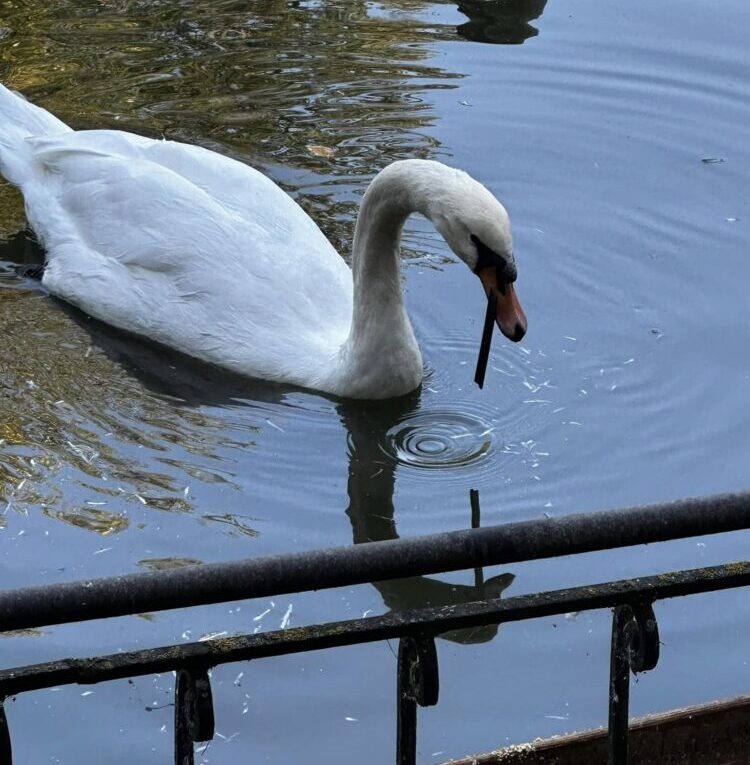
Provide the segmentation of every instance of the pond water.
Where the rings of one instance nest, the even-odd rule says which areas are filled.
[[[6,0],[0,12],[0,79],[78,128],[118,128],[197,143],[246,161],[270,175],[303,205],[347,259],[359,199],[375,171],[396,158],[432,157],[465,169],[495,192],[511,212],[519,271],[518,291],[530,329],[520,347],[496,338],[483,391],[471,383],[484,308],[481,287],[424,220],[410,219],[405,233],[402,270],[409,308],[428,373],[420,392],[388,405],[343,404],[310,392],[233,379],[114,332],[49,297],[12,265],[38,260],[16,191],[0,184],[0,571],[4,588],[466,528],[470,521],[468,489],[479,488],[484,525],[747,488],[750,441],[750,323],[747,318],[750,100],[747,2],[620,0],[419,2],[192,2],[188,0]],[[442,696],[438,706],[420,713],[420,762],[431,762],[605,722],[610,615],[596,613],[447,636],[439,642]],[[219,668],[213,673],[218,735],[197,762],[387,762],[392,758],[395,723],[395,647],[384,643]],[[328,620],[476,597],[472,572],[49,629],[0,639],[3,666]],[[86,687],[68,687],[21,696],[7,705],[17,762],[170,762],[172,675]],[[741,591],[658,605],[664,652],[658,670],[642,677],[630,697],[635,715],[750,690],[750,673],[744,649],[750,605]],[[735,534],[484,571],[491,592],[512,594],[746,558],[749,534]]]

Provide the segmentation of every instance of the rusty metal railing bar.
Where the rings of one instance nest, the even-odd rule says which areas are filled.
[[[513,597],[505,599],[391,613],[381,616],[175,645],[98,657],[93,659],[68,659],[0,671],[0,698],[64,684],[89,684],[142,675],[176,671],[185,666],[205,669],[221,664],[405,637],[436,636],[444,632],[493,624],[500,624],[574,612],[619,607],[750,585],[750,561],[724,565]]]
[[[625,509],[536,520],[451,532],[410,539],[380,541],[344,547],[178,569],[43,586],[0,592],[0,632],[253,598],[360,584],[374,581],[540,559],[750,528],[750,493],[746,492]]]

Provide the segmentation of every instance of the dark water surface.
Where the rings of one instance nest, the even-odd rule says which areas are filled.
[[[91,322],[18,277],[9,263],[35,260],[17,193],[0,185],[0,582],[11,587],[464,528],[469,524],[468,489],[480,489],[485,524],[737,489],[750,485],[750,394],[747,239],[750,101],[747,2],[727,0],[719,7],[695,0],[466,2],[461,5],[412,1],[374,2],[5,1],[0,10],[0,78],[78,128],[111,127],[202,144],[262,168],[302,203],[342,252],[348,254],[359,197],[376,170],[397,157],[433,157],[464,168],[490,187],[510,210],[529,334],[520,347],[496,340],[483,392],[471,383],[483,310],[480,286],[425,221],[411,220],[406,230],[403,268],[407,301],[429,372],[420,393],[386,406],[343,405],[309,392],[228,379]],[[610,616],[598,613],[450,636],[439,643],[442,701],[421,714],[421,763],[604,722]],[[218,736],[202,756],[206,763],[390,761],[395,723],[395,659],[387,643],[219,668],[213,673]],[[2,666],[341,618],[477,596],[469,573],[67,627],[1,639]],[[19,763],[170,762],[173,676],[164,675],[88,688],[70,687],[20,696],[7,710]],[[636,714],[750,690],[745,646],[750,605],[742,592],[658,605],[664,651],[658,671],[642,677],[631,697]],[[508,594],[746,558],[750,535],[736,534],[487,571],[491,592]]]

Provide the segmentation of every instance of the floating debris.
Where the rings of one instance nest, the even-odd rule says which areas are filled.
[[[111,513],[98,508],[86,507],[53,511],[45,506],[42,511],[44,515],[64,522],[71,525],[106,536],[124,531],[129,525],[128,517],[120,514]]]
[[[75,454],[88,464],[92,464],[93,460],[100,455],[92,448],[82,444],[80,445],[75,444],[70,441],[66,441],[66,443]]]
[[[722,157],[706,157],[701,159],[701,162],[705,164],[715,164],[722,163],[726,162],[726,158]]]
[[[251,537],[257,537],[259,532],[244,522],[241,518],[248,518],[251,520],[258,520],[247,516],[241,516],[229,513],[224,514],[206,514],[201,516],[206,520],[223,524],[230,526],[232,530],[226,533],[233,535],[236,533]]]
[[[283,630],[287,629],[291,616],[293,607],[290,603],[284,615],[280,624],[280,629]]]
[[[333,157],[335,153],[335,149],[323,145],[311,144],[306,147],[309,153],[315,156],[325,158],[329,158]]]
[[[227,636],[228,632],[226,630],[218,632],[208,633],[198,638],[198,642],[204,642],[216,639]]]

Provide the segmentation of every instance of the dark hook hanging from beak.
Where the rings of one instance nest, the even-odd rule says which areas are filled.
[[[490,350],[492,337],[496,314],[497,295],[495,291],[491,290],[488,297],[488,301],[477,363],[474,381],[481,390],[483,387]]]

